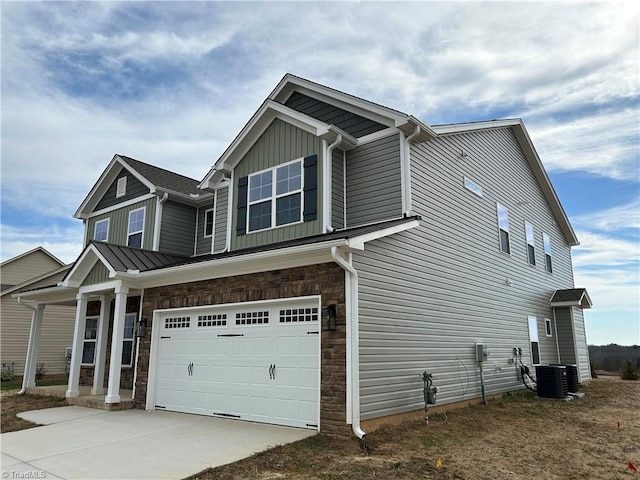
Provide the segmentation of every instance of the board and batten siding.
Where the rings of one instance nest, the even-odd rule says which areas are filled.
[[[196,232],[196,217],[197,209],[194,207],[167,200],[162,207],[162,215],[160,233],[159,245],[158,249],[160,252],[186,256],[192,256]]]
[[[91,269],[85,278],[82,283],[83,286],[97,284],[109,281],[109,270],[101,261],[97,261]]]
[[[223,251],[226,248],[228,220],[227,222],[228,214],[229,190],[228,186],[217,190],[216,204],[214,213],[215,219],[214,240],[214,253]]]
[[[400,146],[400,141],[398,133],[359,146],[347,152],[346,165],[346,198],[347,204],[346,221],[346,228],[402,217],[402,200]]]
[[[549,302],[555,289],[573,288],[570,249],[512,133],[508,128],[443,137],[411,147],[413,211],[422,218],[417,228],[368,243],[364,251],[353,253],[353,260],[360,279],[359,313],[360,325],[360,387],[362,419],[366,419],[424,408],[421,375],[426,370],[433,374],[433,384],[439,388],[438,403],[449,403],[481,396],[480,375],[475,356],[475,343],[485,343],[490,355],[484,366],[486,393],[490,395],[523,387],[511,362],[514,347],[523,348],[523,363],[531,365],[528,316],[537,316],[542,364],[558,362],[554,335],[546,338],[543,319],[554,317]],[[511,255],[503,254],[499,248],[496,201],[509,208]],[[537,266],[528,265],[524,227],[525,219],[535,225]],[[542,231],[552,236],[554,271],[551,275],[544,270]],[[463,177],[470,178],[483,188],[482,198],[464,188]],[[469,157],[461,157],[462,148],[469,153]]]
[[[205,205],[198,208],[197,215],[196,240],[195,247],[195,255],[203,255],[212,253],[212,237],[205,237],[205,231],[206,211],[213,208],[213,199],[211,204]]]
[[[237,180],[253,173],[314,154],[318,155],[317,192],[322,192],[322,169],[323,143],[321,139],[299,128],[289,124],[279,119],[275,119],[238,164],[235,168],[234,173],[233,198],[237,200]],[[319,195],[317,205],[317,216],[316,220],[298,223],[255,232],[248,232],[244,235],[237,236],[236,232],[237,218],[237,204],[232,207],[231,246],[232,250],[269,244],[322,233],[322,202]]]
[[[116,177],[116,178],[108,188],[106,192],[97,204],[94,211],[98,211],[136,198],[150,193],[149,188],[141,182],[130,172],[122,166]],[[116,197],[117,186],[118,180],[125,176],[127,177],[126,184],[126,194],[120,197]]]
[[[127,239],[129,216],[129,212],[140,208],[145,207],[145,214],[143,236],[143,243],[142,247],[149,250],[153,248],[153,241],[155,218],[156,198],[150,198],[125,207],[91,217],[87,222],[86,226],[88,239],[94,239],[95,225],[98,221],[109,218],[109,228],[107,242],[118,245],[126,245]]]
[[[71,306],[47,305],[44,311],[37,363],[43,363],[48,374],[64,374],[66,366],[65,348],[72,345],[73,334],[75,321],[75,307]],[[19,304],[16,299],[7,294],[1,297],[1,305],[2,319],[0,337],[1,342],[0,349],[2,363],[8,365],[13,364],[16,375],[23,375],[32,316],[32,311]],[[54,285],[62,280],[67,270],[29,285],[29,289],[39,288]]]
[[[331,205],[332,207],[330,223],[333,228],[340,229],[345,228],[345,217],[344,208],[345,204],[344,179],[344,168],[345,164],[344,159],[344,151],[336,149],[332,153],[332,178]]]

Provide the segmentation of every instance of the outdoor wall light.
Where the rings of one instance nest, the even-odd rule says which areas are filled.
[[[331,304],[321,309],[322,330],[332,331],[336,329],[336,319],[337,313],[336,304]]]
[[[136,337],[142,337],[146,336],[147,319],[143,318],[142,320],[137,320],[136,323]]]

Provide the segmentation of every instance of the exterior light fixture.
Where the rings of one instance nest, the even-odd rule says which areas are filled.
[[[328,331],[332,331],[336,329],[336,319],[337,313],[336,304],[331,304],[321,309],[322,329]]]
[[[138,337],[142,337],[146,336],[147,319],[143,318],[142,320],[138,320],[136,321],[135,330],[135,336]]]

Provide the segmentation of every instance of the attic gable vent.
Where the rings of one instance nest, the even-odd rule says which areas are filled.
[[[120,178],[119,178],[117,182],[116,197],[117,198],[124,196],[126,193],[127,177],[125,176]]]

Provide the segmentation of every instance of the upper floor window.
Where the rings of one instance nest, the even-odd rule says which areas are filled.
[[[473,181],[470,179],[466,177],[464,177],[464,187],[468,190],[481,197],[483,196],[483,192],[482,187],[481,187]]]
[[[211,237],[213,233],[214,221],[214,211],[213,209],[209,209],[205,211],[205,214],[204,237]]]
[[[499,234],[500,250],[505,253],[510,254],[509,226],[508,212],[507,208],[497,203],[497,214],[498,220]]]
[[[535,254],[535,240],[534,229],[533,225],[528,222],[525,222],[525,229],[527,245],[527,249],[528,263],[534,266],[536,265]]]
[[[142,242],[144,223],[145,210],[144,207],[131,211],[129,214],[129,219],[127,241],[127,246],[133,247],[142,248]]]
[[[545,256],[545,267],[547,272],[552,273],[553,269],[552,268],[552,258],[551,241],[550,236],[543,232],[543,240]]]
[[[125,175],[124,177],[122,177],[117,180],[116,197],[117,198],[124,196],[126,194],[127,178]]]
[[[109,223],[109,218],[96,222],[94,230],[94,240],[99,241],[107,241],[108,237]]]
[[[255,231],[298,222],[302,221],[302,160],[297,160],[287,164],[257,173],[249,176],[249,206],[248,231]]]

